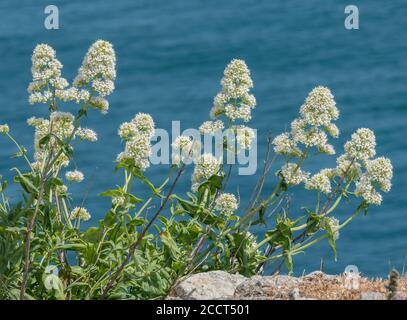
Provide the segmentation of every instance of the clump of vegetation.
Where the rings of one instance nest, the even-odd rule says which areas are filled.
[[[124,175],[123,184],[100,195],[111,198],[111,206],[103,218],[87,228],[81,227],[80,222],[92,219],[91,213],[82,205],[76,207],[70,206],[74,198],[69,189],[69,183],[79,183],[86,178],[74,165],[74,141],[97,142],[97,134],[92,129],[81,127],[82,120],[95,110],[107,113],[109,106],[107,98],[114,90],[116,57],[111,43],[99,40],[90,47],[71,86],[61,75],[62,65],[57,59],[52,48],[44,44],[38,45],[32,54],[32,70],[33,80],[28,87],[30,103],[49,106],[49,118],[29,118],[27,123],[34,128],[34,153],[33,158],[15,139],[8,125],[0,125],[0,132],[18,147],[17,158],[22,159],[14,169],[14,183],[20,185],[22,194],[20,201],[11,201],[7,196],[7,182],[1,179],[0,228],[0,299],[147,299],[164,297],[179,278],[190,273],[219,269],[248,276],[263,272],[265,263],[273,264],[278,271],[284,263],[290,273],[293,269],[293,257],[326,238],[334,252],[340,230],[371,205],[379,205],[383,199],[378,189],[388,192],[391,186],[392,168],[390,160],[383,157],[375,158],[375,134],[367,128],[358,129],[344,147],[344,153],[337,158],[336,167],[323,169],[313,174],[304,170],[303,165],[309,158],[321,154],[334,155],[336,150],[328,141],[340,134],[334,122],[340,116],[330,89],[318,87],[311,91],[300,109],[300,116],[292,122],[290,131],[268,140],[266,159],[262,174],[248,203],[243,207],[237,195],[226,191],[232,167],[211,153],[201,153],[202,147],[197,137],[179,136],[172,143],[173,155],[169,173],[158,186],[149,181],[147,172],[155,129],[153,117],[139,112],[132,120],[121,125],[118,132],[124,143],[124,151],[117,156],[116,169]],[[225,70],[220,93],[215,97],[210,120],[204,122],[199,129],[201,134],[212,136],[227,128],[232,134],[222,139],[221,150],[235,154],[250,149],[255,140],[255,131],[247,126],[257,102],[250,92],[253,85],[249,70],[243,60],[232,60]],[[293,220],[287,209],[287,189],[301,184],[316,196],[315,207],[305,208],[303,216]],[[271,170],[273,146],[275,154],[284,158],[284,165],[275,173],[273,191],[266,193],[263,188]],[[359,198],[360,202],[351,214],[341,221],[333,215],[343,200],[351,197]],[[191,191],[184,194],[177,193],[177,182],[184,177],[186,164],[194,162]],[[142,200],[136,193],[139,183],[149,187],[150,197]],[[264,238],[250,232],[255,225],[264,227]],[[76,104],[76,115],[63,111],[67,104]],[[273,219],[264,217],[270,211],[274,212]],[[154,210],[150,207],[152,203],[158,203]]]

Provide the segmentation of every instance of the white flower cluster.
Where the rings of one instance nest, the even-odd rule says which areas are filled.
[[[220,165],[219,161],[210,153],[205,153],[199,157],[196,162],[194,170],[192,176],[192,190],[196,192],[200,184],[214,175],[216,175],[219,173]]]
[[[297,164],[293,163],[286,163],[281,169],[281,173],[287,185],[291,185],[293,186],[298,185],[301,183],[306,183],[310,174],[307,172],[301,170]]]
[[[84,177],[83,173],[77,170],[73,170],[75,171],[69,171],[65,173],[65,176],[67,180],[73,182],[77,182],[79,183],[83,181]]]
[[[250,232],[248,231],[246,231],[245,235],[245,239],[246,239],[244,248],[241,249],[244,250],[245,254],[249,256],[256,256],[260,255],[260,251],[258,247],[257,238],[257,237]]]
[[[53,103],[54,97],[66,102],[71,101],[75,101],[76,103],[85,102],[104,113],[108,112],[109,104],[104,97],[112,93],[114,89],[114,81],[116,77],[116,69],[115,71],[116,59],[114,49],[110,43],[102,40],[97,40],[89,49],[86,55],[71,88],[68,81],[61,77],[62,64],[56,58],[54,49],[45,44],[37,45],[33,52],[32,59],[32,70],[33,80],[28,87],[28,91],[30,94],[29,101],[31,104],[38,103]],[[88,91],[91,90],[92,94]]]
[[[50,148],[59,150],[58,145],[59,147],[60,142],[71,136],[74,129],[73,122],[74,118],[72,114],[65,112],[53,112],[50,116],[50,120],[46,119],[33,117],[27,120],[28,125],[35,127],[34,143],[35,153],[34,159],[38,162],[43,162],[48,153],[47,146]],[[55,163],[58,165],[66,166],[69,164],[69,160],[63,152]],[[49,135],[49,139],[47,143],[41,144],[41,140]]]
[[[96,132],[91,129],[87,128],[78,128],[78,129],[75,134],[75,136],[82,140],[86,140],[92,142],[98,141],[97,140],[97,136]]]
[[[79,219],[83,221],[87,221],[90,220],[91,216],[87,209],[80,207],[75,207],[71,212],[69,217],[72,221],[73,220]]]
[[[239,125],[237,126],[232,126],[235,131],[236,138],[237,144],[240,148],[244,150],[248,150],[251,149],[252,143],[257,135],[253,129],[243,125]]]
[[[74,101],[78,103],[82,101],[88,101],[90,97],[89,91],[72,87],[68,88],[69,84],[67,80],[61,76],[62,65],[56,57],[54,49],[45,44],[40,44],[34,49],[32,57],[32,72],[33,80],[28,87],[28,92],[30,93],[29,100],[30,104],[41,103],[52,103],[53,98],[58,98],[65,102],[70,101]]]
[[[9,131],[9,126],[6,124],[2,124],[4,125],[0,125],[0,133],[8,133]]]
[[[328,169],[324,169],[319,172],[306,181],[305,186],[306,189],[311,190],[317,190],[323,193],[328,194],[331,192],[331,183],[330,178],[332,178],[332,170]]]
[[[393,168],[390,159],[382,157],[377,158],[373,160],[366,160],[366,171],[356,183],[356,187],[355,194],[364,198],[365,201],[369,204],[380,205],[382,201],[382,196],[376,189],[377,185],[381,190],[385,192],[389,192],[391,188],[391,180],[393,176]]]
[[[352,134],[350,141],[346,142],[344,147],[346,155],[349,160],[366,160],[370,158],[375,156],[376,152],[375,150],[376,144],[375,136],[373,131],[367,128],[359,128],[356,132]]]
[[[224,128],[224,124],[221,120],[218,120],[214,121],[205,121],[199,128],[200,133],[203,135],[205,135],[205,134],[213,136],[221,132]]]
[[[238,208],[238,202],[235,196],[235,195],[228,193],[223,193],[216,199],[216,203],[215,208],[217,210],[222,214],[228,216],[232,215]]]
[[[376,139],[373,131],[366,128],[361,128],[351,135],[351,139],[344,144],[345,153],[338,157],[336,161],[337,166],[333,169],[324,169],[318,174],[312,177],[306,184],[306,188],[319,190],[325,193],[330,192],[330,179],[336,176],[355,182],[355,195],[361,197],[369,204],[380,205],[382,201],[382,196],[377,190],[377,186],[384,192],[390,191],[391,187],[391,180],[393,176],[393,170],[391,162],[388,158],[380,157],[372,159],[376,154]],[[321,174],[327,176],[322,178]]]
[[[292,139],[290,138],[290,134],[288,133],[282,133],[274,138],[273,141],[274,147],[274,151],[278,154],[280,154],[294,157],[298,157],[301,155],[301,151],[297,146],[296,142]]]
[[[30,94],[29,99],[30,104],[41,103],[50,103],[53,97],[53,92],[59,90],[63,90],[69,85],[66,79],[61,77],[61,73],[62,65],[55,55],[55,50],[46,44],[39,44],[34,49],[32,57],[32,67],[31,69],[33,80],[29,85],[27,90]]]
[[[27,120],[27,124],[35,128],[34,142],[35,154],[35,160],[37,162],[32,165],[37,168],[41,167],[40,163],[44,161],[49,151],[47,148],[55,150],[59,150],[61,141],[71,137],[74,132],[74,117],[71,113],[65,112],[55,111],[50,114],[50,119],[32,117]],[[77,130],[72,138],[78,137],[82,140],[87,140],[93,142],[97,140],[97,135],[93,130],[85,128],[79,128]],[[70,160],[63,152],[55,163],[57,165],[68,166]],[[40,144],[42,139],[49,135],[49,139],[47,143]]]
[[[283,133],[274,138],[273,142],[275,153],[293,157],[300,157],[302,152],[298,145],[302,144],[305,148],[316,147],[319,152],[331,155],[336,153],[333,146],[328,143],[328,135],[336,138],[339,134],[339,129],[332,121],[337,120],[339,116],[339,112],[336,106],[334,98],[330,90],[326,87],[318,86],[311,91],[300,109],[300,117],[294,120],[291,124],[291,133]]]
[[[105,97],[105,96],[109,95],[115,90],[114,81],[116,77],[116,56],[112,44],[103,40],[98,40],[89,48],[73,84],[75,88],[89,88],[93,93],[88,102],[93,107],[99,110],[104,114],[109,110],[109,104]],[[76,89],[80,92],[84,89]],[[94,96],[95,93],[99,95]]]
[[[365,128],[359,128],[356,132],[352,134],[351,139],[344,144],[345,153],[338,157],[336,161],[335,175],[343,179],[350,177],[355,180],[361,179],[362,174],[362,169],[366,164],[369,158],[373,157],[376,153],[375,146],[376,148],[375,136],[373,131],[369,129]]]
[[[151,153],[151,139],[154,135],[155,129],[153,118],[149,114],[139,113],[129,122],[123,123],[120,127],[118,131],[119,136],[125,141],[125,150],[118,155],[117,161],[121,161],[131,159],[133,160],[135,166],[143,170],[147,169],[150,164],[148,159]]]
[[[114,196],[116,197],[112,197],[112,205],[115,206],[120,206],[124,204],[125,202],[125,197],[123,196]]]
[[[199,141],[195,140],[188,136],[181,135],[176,138],[172,144],[172,160],[173,164],[177,165],[182,162],[186,162],[192,159],[196,159],[198,155],[199,156],[201,148],[201,144]]]
[[[65,185],[59,185],[57,186],[56,187],[56,191],[58,194],[63,196],[67,194],[68,190],[68,187]]]
[[[255,97],[249,93],[251,88],[254,86],[250,75],[250,71],[243,60],[235,59],[229,63],[224,72],[224,76],[221,81],[222,89],[216,96],[214,99],[214,104],[210,113],[212,118],[216,118],[221,115],[226,115],[232,122],[240,119],[247,123],[251,118],[251,109],[255,108],[256,104]]]

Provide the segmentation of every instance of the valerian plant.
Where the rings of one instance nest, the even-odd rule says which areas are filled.
[[[392,167],[389,159],[382,157],[375,158],[375,135],[370,129],[359,128],[344,145],[344,153],[336,159],[336,166],[311,174],[304,169],[304,162],[321,154],[334,155],[336,151],[328,139],[338,137],[340,131],[334,123],[340,114],[329,88],[319,87],[312,90],[301,107],[299,117],[292,122],[291,130],[268,140],[266,158],[263,170],[247,205],[243,206],[238,196],[226,191],[232,167],[210,153],[203,153],[200,141],[188,135],[174,138],[172,164],[168,174],[158,186],[148,179],[149,160],[155,129],[153,118],[149,114],[139,113],[118,128],[118,133],[124,144],[124,150],[116,158],[116,171],[123,174],[123,184],[100,194],[111,199],[111,204],[103,218],[86,229],[79,223],[93,218],[84,205],[71,207],[73,197],[69,190],[70,183],[81,183],[86,177],[75,167],[73,141],[97,142],[97,135],[92,129],[81,127],[82,120],[95,110],[106,114],[110,105],[106,97],[114,91],[116,57],[111,43],[99,40],[90,47],[72,84],[61,76],[62,65],[49,45],[41,44],[34,49],[32,60],[33,79],[28,88],[30,103],[48,105],[48,118],[31,118],[26,122],[34,128],[34,156],[30,155],[15,139],[8,125],[1,125],[0,130],[18,149],[16,156],[26,163],[12,169],[15,174],[13,182],[21,187],[21,201],[15,202],[6,197],[7,182],[0,179],[0,297],[4,299],[151,299],[165,297],[181,277],[208,270],[223,270],[248,276],[266,272],[268,263],[277,273],[284,263],[289,273],[293,271],[293,257],[326,238],[336,257],[336,243],[341,229],[372,205],[380,205],[382,200],[380,190],[387,192],[391,189]],[[200,134],[212,136],[225,129],[230,129],[234,135],[226,137],[221,147],[226,151],[239,152],[250,149],[256,132],[247,126],[257,102],[249,90],[254,86],[247,66],[243,60],[232,60],[225,70],[221,83],[222,89],[215,97],[210,119],[199,127]],[[290,214],[291,187],[300,185],[315,195],[315,207],[302,209],[298,218]],[[184,176],[186,164],[194,162],[190,191],[183,195],[177,192],[177,184]],[[274,160],[273,152],[285,161],[273,179],[274,187],[267,193],[264,188]],[[333,216],[342,202],[353,197],[359,202],[348,216]],[[143,200],[137,193],[141,184],[148,188],[149,196]],[[76,104],[76,114],[63,111],[67,104]],[[253,230],[259,230],[263,227],[262,236],[256,236]],[[235,148],[230,147],[231,138],[235,143]]]

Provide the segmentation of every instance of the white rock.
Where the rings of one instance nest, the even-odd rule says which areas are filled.
[[[212,272],[201,273],[192,275],[183,279],[175,286],[174,291],[176,298],[191,300],[199,300],[226,299],[232,297],[235,291],[236,287],[246,279],[244,276],[236,274],[232,274],[222,271],[210,271]]]
[[[361,300],[386,300],[386,298],[384,294],[380,292],[362,292],[361,295]]]

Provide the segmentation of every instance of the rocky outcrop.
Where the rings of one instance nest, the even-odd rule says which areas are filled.
[[[236,274],[230,274],[223,271],[212,271],[210,272],[196,274],[182,278],[178,282],[174,287],[167,299],[207,300],[228,299],[238,300],[245,299],[255,300],[274,299],[308,300],[323,299],[351,299],[374,300],[382,300],[386,299],[386,281],[380,279],[372,280],[365,278],[359,278],[358,287],[349,287],[345,275],[328,275],[322,272],[317,271],[301,277],[296,277],[284,275],[266,276],[254,276],[249,278]]]
[[[236,287],[246,279],[246,278],[240,275],[230,274],[223,271],[212,271],[212,272],[193,274],[180,280],[175,286],[170,297],[174,298],[190,300],[219,299],[226,299],[233,297]]]

